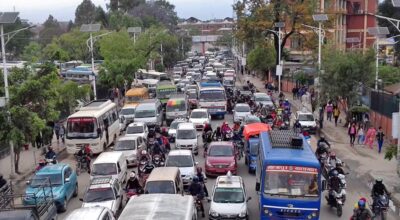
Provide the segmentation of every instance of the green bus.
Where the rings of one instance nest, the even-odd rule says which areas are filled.
[[[171,96],[172,95],[177,93],[177,86],[172,83],[173,82],[166,81],[162,81],[158,83],[156,89],[156,98],[160,100],[164,107]]]

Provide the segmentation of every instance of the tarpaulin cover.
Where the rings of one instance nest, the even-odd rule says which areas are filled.
[[[258,135],[262,132],[266,131],[270,131],[271,129],[271,128],[268,124],[260,123],[253,123],[251,124],[245,125],[244,129],[243,134],[246,140],[248,140],[250,136],[257,135]]]

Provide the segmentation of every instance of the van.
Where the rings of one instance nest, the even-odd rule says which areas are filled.
[[[146,182],[145,187],[145,193],[150,194],[160,193],[167,194],[183,194],[183,183],[181,178],[181,174],[179,168],[175,167],[160,167],[153,169]]]
[[[96,177],[113,176],[111,177],[117,179],[121,182],[125,182],[127,179],[127,163],[124,156],[122,152],[102,152],[93,163],[92,166],[91,170],[90,177],[91,180]]]
[[[196,155],[198,155],[198,136],[197,131],[194,124],[189,122],[187,123],[182,123],[178,125],[176,135],[176,148],[179,149],[185,149],[190,150]]]
[[[120,132],[124,131],[128,125],[134,121],[134,118],[135,106],[134,106],[131,104],[127,104],[121,109],[119,113],[120,121]]]
[[[76,209],[71,212],[64,220],[77,220],[81,219],[90,220],[105,220],[103,219],[115,220],[115,218],[113,214],[109,209],[105,207],[98,206],[96,207],[88,207]]]
[[[162,126],[163,122],[163,108],[161,102],[157,99],[150,99],[143,101],[136,107],[135,112],[134,122],[143,122],[149,127],[153,127],[156,125]]]
[[[187,118],[189,113],[188,111],[189,107],[188,105],[187,96],[184,94],[176,94],[171,97],[167,102],[166,109],[166,122],[168,126],[169,126],[172,121],[177,118]]]

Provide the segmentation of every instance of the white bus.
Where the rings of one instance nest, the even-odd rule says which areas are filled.
[[[140,69],[135,73],[135,77],[136,79],[138,84],[142,84],[146,79],[155,79],[159,81],[168,79],[167,73],[161,72],[157,72],[153,70],[148,70]]]
[[[103,152],[114,141],[116,141],[117,137],[120,133],[119,118],[116,104],[109,100],[97,100],[89,103],[83,107],[77,112],[69,116],[67,120],[66,137],[66,144],[67,152],[71,154],[77,153],[82,146],[89,144],[93,153],[97,154]]]

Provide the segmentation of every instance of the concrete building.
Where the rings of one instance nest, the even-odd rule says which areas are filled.
[[[192,17],[189,18],[184,20],[181,20],[178,24],[178,28],[180,29],[184,29],[188,30],[192,33],[196,33],[192,35],[219,35],[224,33],[225,32],[231,32],[235,24],[233,19],[228,17],[223,19],[215,19],[206,21],[202,21],[196,18]]]

